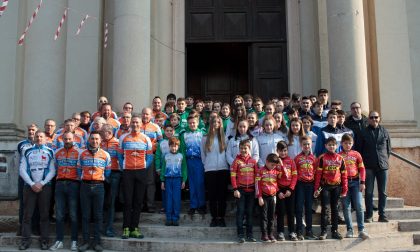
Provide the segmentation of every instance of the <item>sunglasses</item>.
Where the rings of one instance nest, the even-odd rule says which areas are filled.
[[[368,118],[373,119],[378,119],[380,117],[378,116],[371,116]]]

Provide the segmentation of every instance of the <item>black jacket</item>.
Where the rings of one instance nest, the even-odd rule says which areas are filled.
[[[345,126],[353,131],[354,135],[354,147],[353,149],[359,152],[361,152],[361,150],[357,147],[361,146],[358,144],[358,138],[362,130],[368,126],[368,120],[366,116],[362,115],[362,119],[360,120],[355,120],[351,115],[347,117],[344,123]]]
[[[360,150],[366,169],[380,169],[385,170],[389,168],[388,160],[391,152],[391,146],[390,137],[388,132],[383,126],[379,125],[378,128],[378,135],[375,139],[375,128],[369,125],[369,126],[363,129],[359,135],[358,142]]]

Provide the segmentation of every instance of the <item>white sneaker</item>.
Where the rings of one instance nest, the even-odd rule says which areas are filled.
[[[345,237],[348,238],[353,238],[354,236],[353,231],[352,230],[348,230]]]
[[[49,249],[49,250],[54,251],[59,250],[57,249],[62,249],[63,247],[63,242],[61,241],[56,241]]]
[[[362,238],[364,240],[370,238],[370,237],[366,231],[363,230],[359,232],[359,238]]]
[[[77,251],[78,250],[77,241],[72,241],[71,244],[71,251]]]

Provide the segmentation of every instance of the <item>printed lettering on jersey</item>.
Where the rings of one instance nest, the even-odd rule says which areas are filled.
[[[124,149],[138,149],[142,150],[147,149],[148,145],[147,146],[147,142],[132,142],[126,141],[128,142],[124,142],[123,145]]]
[[[107,164],[108,163],[104,160],[96,158],[82,158],[80,164],[83,166],[90,166],[101,167],[105,167]]]

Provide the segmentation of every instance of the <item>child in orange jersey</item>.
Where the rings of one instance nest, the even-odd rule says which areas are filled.
[[[258,170],[256,178],[256,195],[258,198],[258,202],[261,208],[260,225],[262,234],[261,239],[264,242],[275,242],[276,240],[273,234],[274,218],[275,211],[276,205],[276,196],[278,192],[278,178],[282,170],[276,168],[283,165],[280,158],[276,154],[272,153],[267,155],[266,162],[264,166]]]
[[[295,198],[294,191],[297,180],[297,173],[295,164],[293,160],[288,155],[288,144],[284,141],[279,141],[277,144],[277,153],[282,161],[283,166],[278,168],[282,170],[281,171],[278,182],[279,189],[278,196],[278,201],[276,205],[277,211],[277,240],[281,241],[285,241],[284,230],[284,217],[287,213],[287,221],[289,237],[291,241],[297,241],[297,236],[295,232],[294,219]]]
[[[300,138],[300,144],[303,151],[295,157],[294,161],[296,165],[297,173],[297,182],[295,191],[296,213],[296,226],[297,236],[298,240],[303,240],[305,239],[312,240],[316,239],[312,231],[312,207],[314,188],[314,177],[316,166],[316,158],[311,152],[312,138],[307,135]],[[305,206],[305,212],[306,234],[304,238],[303,234],[303,209]]]
[[[361,156],[359,152],[352,150],[353,142],[352,136],[348,134],[344,134],[341,140],[342,150],[339,154],[343,157],[345,164],[347,172],[348,186],[348,192],[346,197],[342,198],[343,210],[345,220],[347,228],[346,238],[353,238],[353,227],[352,223],[350,203],[353,202],[355,203],[357,221],[359,238],[365,239],[370,238],[368,234],[364,229],[364,214],[361,201],[362,197],[362,193],[365,188],[365,182],[366,174],[364,164]]]
[[[250,155],[251,141],[248,139],[240,141],[239,148],[240,152],[232,163],[231,170],[231,182],[234,192],[234,197],[237,198],[237,205],[236,222],[237,226],[238,242],[241,243],[245,242],[245,239],[243,227],[243,219],[246,212],[246,240],[250,242],[256,242],[255,238],[253,237],[252,226],[253,208],[255,196],[255,174],[258,168],[257,163]]]
[[[330,202],[331,214],[331,231],[333,239],[341,239],[343,238],[338,231],[338,201],[340,197],[345,197],[347,193],[347,172],[345,167],[343,158],[339,154],[335,152],[337,148],[337,140],[333,137],[329,137],[325,143],[326,152],[319,157],[318,166],[315,177],[314,197],[321,195],[321,233],[319,237],[320,241],[326,239],[327,235],[327,216],[326,211],[327,203]],[[320,193],[318,190],[322,185],[322,190]]]

